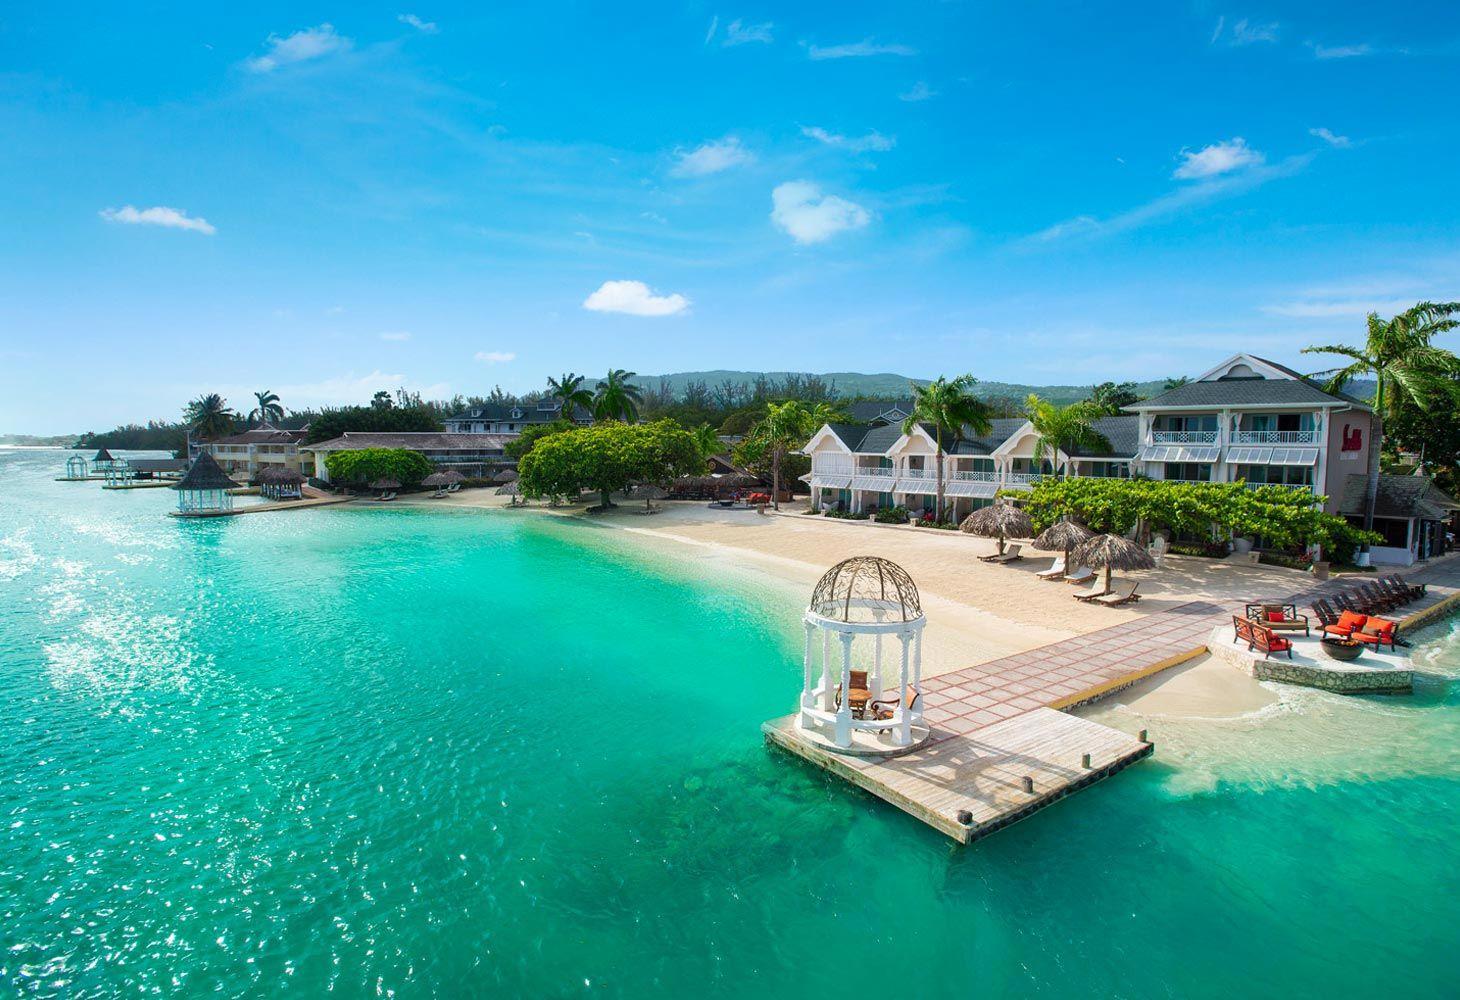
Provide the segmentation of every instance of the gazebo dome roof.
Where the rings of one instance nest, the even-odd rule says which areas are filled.
[[[909,622],[923,618],[918,590],[907,572],[889,560],[873,556],[856,556],[838,563],[825,573],[815,588],[809,607],[809,612],[831,621],[858,624]]]

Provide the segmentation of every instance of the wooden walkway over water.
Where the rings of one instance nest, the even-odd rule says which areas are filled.
[[[795,714],[767,722],[762,727],[767,741],[868,791],[961,842],[970,842],[1000,829],[1153,753],[1152,743],[1062,711],[1099,700],[1154,675],[1205,654],[1214,624],[1230,622],[1230,614],[1243,610],[1199,601],[923,681],[924,718],[931,735],[912,752],[889,757],[861,757],[835,753],[799,735]],[[1460,605],[1460,556],[1404,573],[1409,580],[1428,583],[1429,594],[1407,609],[1400,630],[1413,629]],[[1342,577],[1290,596],[1254,594],[1254,598],[1308,604],[1311,599],[1351,587],[1365,578]]]

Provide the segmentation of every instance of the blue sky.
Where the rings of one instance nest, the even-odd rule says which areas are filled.
[[[1460,298],[1459,98],[1460,10],[1455,4],[971,4],[644,4],[426,5],[10,5],[0,17],[0,432],[58,433],[175,414],[188,396],[217,389],[241,406],[249,389],[269,387],[295,405],[349,402],[399,383],[438,395],[540,387],[546,374],[624,367],[644,373],[711,368],[889,371],[1043,383],[1193,374],[1238,348],[1316,368],[1296,353],[1305,343],[1359,338],[1365,310],[1393,311],[1419,298]]]

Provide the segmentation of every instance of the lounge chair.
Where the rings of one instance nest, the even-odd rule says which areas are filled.
[[[437,498],[443,498],[447,495],[447,491],[444,489],[438,489],[430,495],[430,498],[436,499]]]
[[[1323,635],[1327,637],[1342,638],[1346,639],[1351,637],[1354,632],[1362,628],[1368,622],[1368,616],[1345,608],[1332,624],[1325,624],[1323,628]]]
[[[1077,569],[1074,573],[1066,575],[1065,582],[1074,585],[1088,584],[1095,580],[1096,574],[1092,568],[1083,566]]]
[[[1399,624],[1390,620],[1370,615],[1362,627],[1350,633],[1349,638],[1361,642],[1375,646],[1377,650],[1387,644],[1391,650],[1395,648]]]
[[[1394,576],[1390,576],[1377,579],[1375,584],[1384,592],[1394,597],[1398,605],[1408,604],[1423,595],[1423,587],[1412,588]]]
[[[1411,599],[1417,599],[1425,595],[1427,586],[1426,584],[1409,584],[1401,575],[1395,574],[1385,578],[1394,584],[1407,590],[1411,596]]]
[[[1064,557],[1056,557],[1050,567],[1035,574],[1038,578],[1045,580],[1058,580],[1065,576],[1066,563]]]
[[[891,720],[900,702],[900,697],[895,694],[868,702],[865,713],[869,715],[876,720]],[[920,692],[909,683],[909,693],[908,707],[910,711],[920,701]],[[890,729],[879,730],[879,734],[890,732]]]
[[[850,670],[850,702],[852,710],[858,714],[864,713],[871,696],[868,686],[868,672],[864,670]],[[842,703],[842,687],[838,683],[835,694],[835,702],[838,710]]]
[[[461,484],[454,482],[447,485],[445,489],[445,493],[454,493],[459,492]]]
[[[1340,612],[1331,605],[1326,599],[1315,599],[1311,606],[1314,613],[1318,619],[1321,627],[1325,627],[1337,624]]]
[[[1073,595],[1076,600],[1083,602],[1088,602],[1096,598],[1104,595],[1110,592],[1105,586],[1103,582],[1097,581],[1085,590],[1075,592]]]
[[[1293,631],[1302,630],[1306,636],[1311,635],[1309,616],[1299,614],[1293,604],[1274,603],[1246,604],[1246,617],[1250,620],[1258,621],[1272,631]]]
[[[1138,602],[1141,598],[1137,592],[1139,585],[1138,581],[1125,580],[1119,582],[1109,593],[1095,597],[1089,602],[1111,607]]]
[[[1000,564],[1006,564],[1023,559],[1021,552],[1022,544],[1014,544],[1009,546],[1003,554],[990,561]]]
[[[1382,590],[1372,583],[1362,583],[1357,587],[1360,597],[1367,603],[1367,609],[1372,612],[1387,611],[1397,606],[1400,602],[1396,596]]]
[[[980,561],[987,562],[998,562],[1003,560],[1005,549],[994,553],[978,557]]]
[[[1260,623],[1233,615],[1234,642],[1246,642],[1250,651],[1262,649],[1265,659],[1275,652],[1285,652],[1288,658],[1292,659],[1292,645],[1291,641],[1274,633]]]

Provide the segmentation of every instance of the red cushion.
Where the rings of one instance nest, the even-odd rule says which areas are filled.
[[[1351,632],[1350,638],[1357,641],[1365,643],[1378,645],[1382,641],[1380,636],[1360,631]]]
[[[1370,617],[1364,627],[1364,631],[1371,634],[1389,636],[1394,630],[1396,626],[1395,622],[1375,617]]]
[[[1348,637],[1356,630],[1335,625],[1331,626],[1325,626],[1323,630],[1325,634],[1343,637]]]
[[[1267,611],[1267,621],[1269,622],[1280,623],[1286,620],[1282,611],[1278,610],[1279,611]]]
[[[1346,610],[1341,613],[1337,625],[1342,628],[1347,628],[1351,630],[1360,628],[1367,622],[1367,616]]]
[[[1285,638],[1274,636],[1269,639],[1270,648],[1274,650],[1284,650],[1291,647],[1291,642]]]

